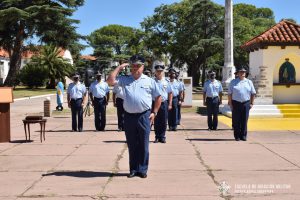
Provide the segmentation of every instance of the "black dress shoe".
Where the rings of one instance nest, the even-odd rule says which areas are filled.
[[[135,172],[132,172],[126,177],[131,178],[132,178],[136,176],[137,174]]]
[[[235,138],[236,141],[240,141],[240,138]]]
[[[166,143],[166,139],[163,138],[162,140],[161,138],[159,142],[162,143]]]
[[[82,132],[82,129],[77,130],[80,132]]]
[[[147,178],[147,174],[143,173],[138,173],[138,176],[141,178]]]
[[[247,138],[246,137],[242,137],[241,140],[243,141],[247,141]]]
[[[153,143],[158,143],[159,141],[160,140],[156,138]]]

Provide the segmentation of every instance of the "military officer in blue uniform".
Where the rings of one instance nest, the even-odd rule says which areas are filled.
[[[89,88],[89,93],[94,109],[94,119],[96,131],[104,131],[106,124],[106,106],[108,105],[109,99],[109,88],[107,83],[101,79],[101,72],[98,71],[95,75],[96,79],[94,82],[92,82]]]
[[[68,107],[71,108],[72,118],[72,131],[77,131],[82,132],[83,126],[83,106],[85,105],[87,92],[86,88],[84,84],[80,83],[79,78],[80,78],[79,74],[75,74],[73,77],[73,83],[70,84],[67,91],[67,95]],[[78,124],[77,121],[77,116],[78,118]]]
[[[217,130],[218,122],[219,105],[222,104],[222,94],[223,90],[222,85],[220,81],[216,80],[216,73],[213,71],[209,71],[208,74],[209,79],[204,83],[203,94],[203,103],[207,108],[207,117],[208,129],[211,130]]]
[[[124,117],[123,98],[124,98],[123,95],[122,87],[115,85],[113,89],[113,101],[114,107],[118,108],[117,109],[118,127],[118,131],[123,131],[124,129]]]
[[[125,112],[124,125],[125,132],[129,153],[129,159],[130,173],[127,178],[138,176],[142,178],[146,178],[148,169],[149,157],[149,139],[151,127],[156,116],[161,103],[161,97],[159,89],[154,80],[143,74],[145,59],[139,55],[135,55],[130,58],[131,75],[127,76],[121,76],[117,77],[118,73],[124,69],[124,68],[130,64],[124,63],[117,67],[108,77],[107,82],[110,85],[116,85],[121,86],[123,90],[124,100],[123,104]],[[152,99],[155,99],[154,105],[152,109]]]
[[[241,67],[236,69],[238,76],[238,78],[232,80],[229,85],[228,92],[228,104],[230,107],[232,111],[232,120],[234,132],[234,137],[236,141],[242,140],[245,141],[247,140],[247,124],[249,116],[249,112],[253,105],[256,92],[254,87],[252,81],[246,78],[247,67]]]
[[[179,74],[181,73],[177,72],[176,73],[176,79],[179,83],[179,85],[181,92],[179,96],[178,94],[178,110],[177,121],[177,125],[180,125],[181,121],[181,108],[185,98],[185,86],[182,80],[179,79]]]
[[[158,143],[158,142],[162,143],[166,143],[166,136],[165,136],[167,125],[168,114],[168,110],[172,110],[172,99],[173,93],[172,95],[172,90],[168,82],[163,75],[164,70],[165,68],[164,63],[160,62],[155,65],[155,77],[154,79],[157,84],[159,87],[162,99],[161,105],[155,118],[154,124],[155,134],[155,139],[154,143]]]
[[[172,101],[172,108],[168,113],[168,119],[169,131],[177,131],[178,115],[178,108],[179,98],[182,94],[182,87],[181,89],[180,84],[176,79],[176,71],[174,68],[170,68],[168,72],[169,74],[169,83],[172,90],[172,96],[173,94]]]

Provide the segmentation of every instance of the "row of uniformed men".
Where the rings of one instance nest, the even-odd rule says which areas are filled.
[[[167,121],[168,119],[169,129],[171,131],[176,131],[181,119],[181,105],[184,100],[184,93],[185,87],[182,81],[178,80],[179,72],[172,68],[169,69],[169,79],[162,76],[165,68],[164,64],[161,63],[155,66],[155,75],[154,80],[158,85],[161,93],[162,99],[161,105],[154,122],[155,134],[155,143],[159,142],[166,143],[165,134]],[[79,80],[79,75],[75,74],[73,77],[73,83],[71,83],[68,89],[68,101],[72,114],[72,131],[77,131],[81,132],[83,127],[83,114],[84,98],[87,92],[89,92],[92,105],[94,108],[94,117],[95,127],[97,131],[104,131],[106,124],[106,107],[109,101],[110,96],[109,95],[110,90],[108,84],[100,78],[102,73],[98,72],[95,74],[96,80],[90,84],[89,91],[86,90],[84,85]],[[119,86],[114,86],[112,91],[113,93],[113,101],[114,105],[117,109],[118,123],[118,131],[124,131],[124,114],[123,99],[125,98],[123,88]]]

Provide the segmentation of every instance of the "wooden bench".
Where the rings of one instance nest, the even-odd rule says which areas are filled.
[[[27,129],[28,127],[28,141],[30,141],[30,124],[32,124],[39,123],[40,125],[40,140],[42,143],[42,137],[45,141],[45,128],[47,120],[48,119],[43,119],[43,117],[41,116],[27,116],[23,121],[25,133],[25,138],[27,142]],[[27,128],[26,127],[27,125]]]

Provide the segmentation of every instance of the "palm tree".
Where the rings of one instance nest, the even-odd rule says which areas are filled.
[[[32,59],[31,63],[47,70],[49,79],[49,83],[46,88],[50,88],[54,89],[55,87],[55,78],[64,82],[65,78],[65,76],[69,76],[73,71],[74,73],[75,67],[71,64],[70,64],[69,60],[64,58],[60,56],[60,54],[62,50],[52,45],[48,45],[50,46],[44,46],[41,51],[41,52],[38,56],[34,56]]]

